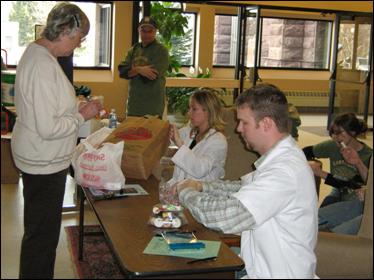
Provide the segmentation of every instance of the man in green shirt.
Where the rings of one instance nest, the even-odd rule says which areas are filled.
[[[165,74],[169,65],[169,56],[167,48],[161,44],[156,40],[157,24],[151,17],[144,17],[140,22],[138,30],[141,38],[141,42],[136,44],[129,50],[125,59],[118,67],[121,78],[129,79],[129,94],[127,104],[127,116],[157,115],[161,118],[163,114],[165,101]]]

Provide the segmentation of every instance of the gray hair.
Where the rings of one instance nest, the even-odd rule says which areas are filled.
[[[43,37],[51,41],[55,40],[61,35],[68,34],[66,35],[73,36],[78,31],[86,35],[88,34],[90,27],[89,20],[84,12],[77,6],[73,4],[67,2],[63,2],[54,6],[50,12],[48,16],[46,25],[41,35]]]

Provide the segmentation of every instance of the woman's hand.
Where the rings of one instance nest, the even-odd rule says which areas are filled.
[[[358,154],[356,150],[350,147],[345,147],[340,150],[340,151],[344,159],[347,163],[352,165],[356,167],[360,175],[364,182],[366,182],[368,174],[368,169],[367,167],[361,159]]]
[[[322,166],[320,162],[316,161],[310,161],[308,162],[315,176],[323,178],[326,178],[327,174],[327,173],[322,170]]]
[[[357,196],[360,201],[364,201],[365,197],[365,189],[363,186],[362,188],[356,189],[355,192]]]
[[[83,117],[85,120],[85,121],[90,119],[96,116],[99,112],[99,111],[103,109],[103,108],[99,100],[95,100],[88,102],[84,103],[80,103],[78,108],[79,112]]]
[[[356,150],[352,148],[347,146],[348,147],[341,148],[341,150],[340,151],[345,161],[348,163],[356,166],[357,165],[362,162]]]
[[[184,144],[179,134],[178,128],[173,124],[171,124],[169,128],[169,139],[171,139],[175,144],[179,148]]]

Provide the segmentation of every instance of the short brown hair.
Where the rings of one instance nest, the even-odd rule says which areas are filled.
[[[264,118],[267,117],[271,118],[275,123],[280,133],[281,132],[288,132],[288,103],[286,98],[282,91],[277,87],[271,84],[264,83],[255,86],[242,92],[236,101],[236,106],[239,107],[243,106],[247,106],[254,112],[257,123]]]

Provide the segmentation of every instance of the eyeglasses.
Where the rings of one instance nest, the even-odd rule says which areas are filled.
[[[330,132],[334,135],[339,135],[345,131],[343,130],[333,130]]]

